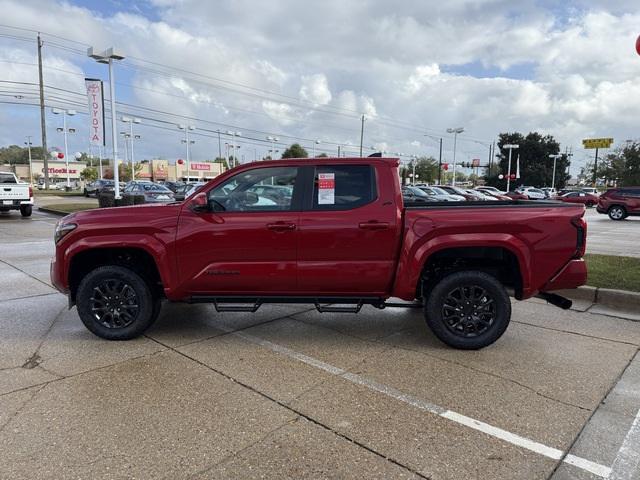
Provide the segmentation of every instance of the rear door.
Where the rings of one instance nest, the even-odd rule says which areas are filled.
[[[305,167],[305,195],[303,211],[300,216],[298,260],[298,283],[301,293],[308,294],[339,295],[382,294],[390,288],[395,268],[395,259],[400,231],[400,212],[393,197],[394,187],[383,182],[391,182],[391,171],[384,175],[376,175],[376,168],[369,164],[356,163]]]
[[[194,212],[185,207],[182,211],[176,244],[180,279],[190,294],[226,294],[243,295],[276,294],[284,295],[297,292],[297,275],[298,222],[300,213],[301,195],[298,190],[298,167],[267,167],[263,166],[238,173],[208,192],[209,202],[216,207],[214,211]],[[270,195],[267,189],[259,189],[259,185],[279,186],[280,196]],[[257,194],[255,190],[261,190],[264,194]]]
[[[622,197],[624,198],[624,202],[627,208],[628,213],[640,214],[640,188],[624,188],[621,192]]]

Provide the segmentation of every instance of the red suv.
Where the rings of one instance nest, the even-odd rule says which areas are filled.
[[[629,216],[640,216],[640,187],[622,187],[608,190],[600,196],[596,209],[598,213],[607,214],[613,220],[622,220]]]

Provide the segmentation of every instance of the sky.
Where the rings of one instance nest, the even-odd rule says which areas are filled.
[[[23,143],[28,134],[37,145],[40,141],[35,35],[42,31],[48,146],[62,148],[63,138],[56,130],[63,119],[51,113],[51,106],[77,110],[68,122],[77,132],[69,137],[69,152],[87,151],[89,134],[84,77],[102,78],[108,86],[108,69],[85,56],[89,45],[101,50],[112,46],[126,58],[114,66],[118,118],[132,115],[142,119],[133,132],[141,137],[135,144],[136,159],[165,158],[172,162],[185,156],[184,135],[177,124],[193,125],[191,158],[195,161],[213,158],[230,143],[237,143],[246,162],[298,141],[311,152],[336,155],[339,144],[342,152],[358,156],[362,121],[364,115],[363,152],[384,151],[390,156],[438,155],[439,138],[443,138],[443,161],[452,161],[454,140],[447,128],[464,127],[457,140],[457,161],[488,160],[489,146],[501,132],[539,132],[552,135],[573,154],[572,174],[595,152],[582,149],[582,138],[613,137],[617,146],[640,137],[637,119],[640,113],[640,57],[635,51],[635,41],[640,31],[640,3],[636,1],[577,0],[569,1],[488,0],[468,1],[298,0],[191,0],[103,1],[0,0],[0,146]],[[127,129],[119,120],[118,131]],[[105,155],[110,155],[109,136]],[[236,138],[226,132],[240,132]]]

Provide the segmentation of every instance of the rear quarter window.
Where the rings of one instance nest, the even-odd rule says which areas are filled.
[[[315,170],[312,197],[312,210],[347,210],[357,208],[373,202],[377,197],[374,171],[370,165],[337,165],[335,166],[317,166]]]

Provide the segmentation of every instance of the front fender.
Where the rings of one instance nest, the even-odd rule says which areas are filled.
[[[62,258],[60,259],[67,270],[64,274],[67,286],[69,282],[68,276],[71,263],[74,256],[89,249],[93,250],[109,248],[137,248],[145,251],[153,258],[159,273],[164,288],[165,294],[170,299],[171,287],[177,284],[177,274],[176,269],[171,268],[170,259],[170,255],[165,244],[154,237],[136,234],[128,234],[122,233],[111,235],[107,238],[103,236],[88,236],[78,239],[72,243],[64,250]]]

